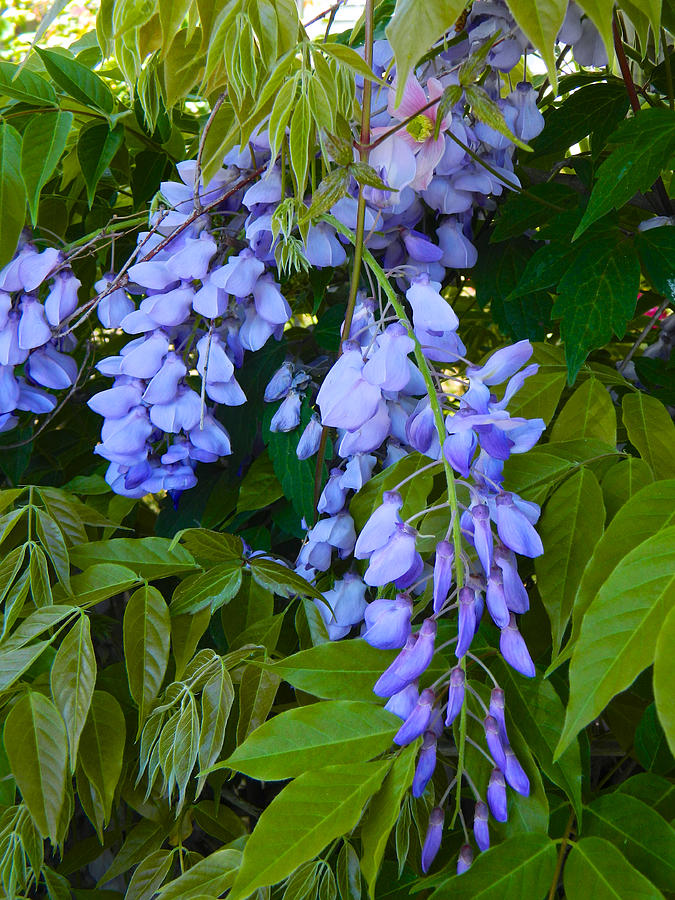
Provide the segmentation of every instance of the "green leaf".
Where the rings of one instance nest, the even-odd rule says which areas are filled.
[[[652,663],[658,634],[662,621],[675,596],[675,526],[671,526],[648,539],[625,556],[603,585],[584,616],[578,641],[574,649],[570,666],[570,695],[563,732],[556,751],[557,757],[568,746],[580,729],[597,716],[614,696],[629,686],[641,671]]]
[[[97,674],[97,665],[90,630],[90,624],[87,615],[83,613],[70,629],[61,643],[52,664],[50,679],[52,695],[66,725],[70,755],[71,772],[74,772],[77,758],[80,739],[90,707]]]
[[[443,879],[430,896],[436,900],[447,898],[454,900],[520,900],[543,897],[550,886],[554,873],[557,855],[554,842],[544,834],[524,834],[515,836],[479,855],[468,871],[461,875]],[[416,889],[424,889],[426,879],[417,882]],[[432,876],[432,884],[442,876]]]
[[[654,774],[645,772],[633,776],[620,784],[616,790],[634,797],[645,803],[665,818],[670,821],[675,817],[675,785],[665,778]]]
[[[350,181],[349,174],[346,169],[336,168],[328,173],[322,180],[312,197],[312,201],[307,214],[311,220],[319,217],[330,210],[330,208],[347,194]]]
[[[556,207],[569,208],[578,201],[576,195],[568,186],[552,182],[531,185],[526,193],[513,192],[499,207],[499,215],[490,239],[491,243],[497,243],[522,234],[526,231],[555,219],[559,212]],[[547,133],[548,124],[540,137]],[[530,145],[536,150],[536,141]],[[625,97],[625,90],[622,85],[621,89]]]
[[[241,677],[239,696],[239,716],[237,726],[237,742],[242,743],[248,734],[260,726],[265,720],[274,702],[279,685],[280,679],[274,673],[266,671],[254,665],[247,665],[244,670]]]
[[[23,134],[21,153],[21,169],[27,195],[32,224],[36,225],[40,191],[52,176],[64,150],[73,120],[73,114],[69,112],[53,111],[30,119]]]
[[[20,234],[24,224],[25,215],[26,193],[20,170],[21,150],[21,139],[19,133],[10,125],[4,122],[0,126],[0,206],[2,213],[0,220],[0,266],[4,266],[12,257],[16,249]]]
[[[626,860],[624,855],[612,844],[600,837],[585,837],[575,844],[565,863],[564,872],[564,881],[565,895],[568,900],[586,900],[591,896],[596,900],[622,900],[629,896],[635,900],[662,900],[663,894]]]
[[[241,484],[237,501],[237,512],[261,509],[283,496],[283,490],[277,478],[271,461],[267,452],[263,452],[255,459],[248,469]]]
[[[249,560],[251,574],[255,581],[262,586],[283,597],[291,597],[299,594],[304,596],[308,596],[325,602],[322,594],[304,578],[282,564],[263,558],[253,558]]]
[[[530,146],[518,138],[509,128],[501,110],[484,89],[476,85],[468,85],[465,89],[465,97],[476,119],[483,122],[493,129],[505,136],[520,148],[529,151],[531,150]],[[506,181],[511,180],[506,177]]]
[[[635,457],[629,457],[616,463],[609,468],[602,479],[601,483],[607,520],[610,521],[628,501],[631,497],[641,489],[654,481],[653,474],[648,464],[642,459]]]
[[[357,74],[371,81],[385,84],[368,66],[360,55],[350,47],[344,44],[328,41],[323,41],[319,46],[322,52],[330,56],[340,64],[347,67]]]
[[[358,533],[374,510],[381,505],[383,492],[393,489],[398,483],[406,479],[406,483],[401,488],[399,492],[403,500],[401,514],[404,519],[411,515],[424,509],[433,484],[433,471],[427,471],[407,480],[411,476],[430,464],[429,458],[416,452],[412,452],[371,479],[350,501],[350,513],[353,517]]]
[[[51,641],[40,641],[27,647],[13,648],[3,651],[0,655],[0,691],[5,691],[29,669],[50,645]]]
[[[567,0],[513,0],[509,0],[508,5],[510,10],[518,25],[536,49],[540,52],[547,67],[549,78],[555,92],[557,89],[557,71],[555,61],[555,42],[567,10]]]
[[[88,107],[94,107],[109,115],[113,112],[115,103],[112,93],[102,79],[88,68],[64,54],[44,48],[36,47],[36,51],[40,57],[48,73],[57,84],[72,97]]]
[[[637,233],[635,237],[637,247],[643,266],[652,285],[658,292],[672,300],[675,299],[675,235],[671,226],[666,226]]]
[[[39,508],[35,508],[36,522],[38,536],[53,565],[59,579],[66,591],[70,591],[70,568],[69,555],[62,532],[53,518]]]
[[[653,701],[645,710],[635,731],[634,742],[634,752],[640,764],[646,771],[666,774],[672,771],[675,760],[670,750],[666,736],[657,713],[656,705]]]
[[[95,563],[80,574],[71,577],[71,589],[78,606],[84,609],[89,608],[104,600],[122,593],[136,584],[139,580],[138,576],[128,567],[111,563]],[[59,603],[69,598],[65,591],[60,585],[56,585],[53,592],[55,602]],[[80,548],[72,550],[75,555]]]
[[[218,764],[217,768],[227,767],[263,781],[291,778],[307,771],[353,761],[359,762],[370,759],[389,748],[400,721],[392,714],[374,705],[355,701],[326,701],[285,711],[266,722],[250,734],[228,759]]]
[[[36,692],[26,691],[17,701],[8,714],[4,730],[4,741],[11,768],[24,801],[42,838],[49,837],[54,847],[58,843],[61,815],[66,796],[66,785],[68,750],[66,728],[62,718],[56,707],[46,697]]]
[[[208,628],[211,618],[210,609],[206,608],[193,615],[171,616],[171,643],[175,664],[175,679],[180,680],[187,664],[194,654],[200,639]]]
[[[170,635],[170,617],[169,610],[162,596],[156,588],[145,585],[134,593],[127,604],[123,619],[124,651],[130,694],[139,707],[139,729],[145,720],[160,690],[168,662]]]
[[[289,152],[291,168],[295,177],[298,197],[302,197],[305,189],[309,160],[309,139],[313,124],[311,112],[307,98],[303,92],[299,98],[292,113],[290,121],[289,144]]]
[[[623,420],[630,441],[640,454],[644,461],[648,463],[657,479],[666,479],[675,477],[675,455],[672,450],[675,443],[675,425],[661,402],[641,392],[624,395],[623,404]]]
[[[302,651],[277,662],[268,664],[268,670],[289,683],[295,688],[325,699],[346,700],[359,700],[374,703],[379,701],[372,691],[374,683],[394,657],[394,652],[378,650],[359,638],[351,640],[326,643]]]
[[[608,390],[598,379],[592,377],[585,380],[574,392],[562,408],[550,433],[550,439],[554,441],[563,441],[581,438],[595,438],[613,446],[616,442],[616,412]]]
[[[540,449],[524,454],[513,455],[506,463],[504,470],[507,489],[517,492],[526,499],[541,503],[545,500],[549,492],[551,485],[573,469],[574,465],[571,461],[545,451],[547,444]]]
[[[196,565],[190,553],[182,546],[172,546],[168,539],[160,537],[149,537],[145,538],[116,538],[111,540],[92,542],[72,548],[71,555],[73,564],[84,570],[92,565],[100,563],[118,563],[124,565],[143,578],[154,579],[194,571]]]
[[[237,559],[242,559],[243,548],[242,539],[235,535],[213,531],[205,528],[188,528],[180,531],[175,535],[169,547],[171,552],[180,540],[185,548],[200,565],[207,567],[212,564]]]
[[[271,152],[275,157],[278,152],[285,135],[285,130],[293,111],[299,78],[296,74],[287,79],[279,89],[270,115],[268,128]]]
[[[588,205],[583,217],[573,236],[573,241],[594,222],[612,210],[623,206],[637,192],[650,188],[660,174],[662,168],[667,166],[675,150],[675,113],[667,108],[657,107],[642,110],[619,126],[610,139],[616,146],[599,168]]]
[[[101,877],[97,883],[97,888],[120,875],[124,874],[133,866],[138,864],[150,853],[159,848],[166,836],[162,826],[148,819],[143,819],[128,831],[125,839],[119,851],[112,861],[110,866]]]
[[[568,478],[553,493],[546,504],[538,528],[545,552],[535,562],[537,585],[542,601],[550,619],[554,653],[558,652],[569,621],[582,572],[603,532],[605,515],[601,488],[595,476],[590,469],[583,467]]]
[[[636,798],[619,792],[597,798],[586,810],[584,836],[603,838],[616,845],[630,864],[640,871],[658,887],[670,892],[675,881],[675,831],[660,815]]]
[[[612,131],[625,116],[629,103],[627,92],[623,82],[617,80],[584,85],[569,95],[561,105],[550,109],[545,116],[545,128],[530,144],[536,155],[560,154],[563,159],[567,149],[581,141],[600,126],[606,129],[608,122]],[[611,22],[611,12],[608,21]]]
[[[4,60],[0,64],[0,93],[29,104],[36,106],[56,106],[58,101],[55,91],[47,80],[26,68],[22,68]]]
[[[581,822],[581,756],[578,742],[573,742],[565,751],[558,760],[554,762],[554,752],[561,732],[564,715],[564,705],[550,682],[538,675],[533,679],[523,678],[500,660],[499,665],[500,679],[506,695],[506,703],[510,716],[517,724],[528,747],[536,758],[544,774],[566,793],[576,812],[577,822]]]
[[[93,694],[90,710],[80,741],[79,761],[87,777],[100,796],[103,806],[106,823],[110,818],[115,791],[121,775],[126,734],[126,727],[123,712],[118,702],[111,694],[97,689]]]
[[[42,607],[52,605],[53,601],[53,596],[50,581],[47,558],[42,548],[37,545],[32,545],[30,553],[29,572],[31,595],[36,607]]]
[[[291,873],[303,862],[314,857],[333,839],[350,831],[357,823],[370,796],[378,790],[389,767],[388,761],[333,766],[304,773],[284,788],[264,811],[246,845],[240,869],[229,896],[230,900],[243,900],[260,887],[277,883]]]
[[[55,604],[35,611],[28,615],[12,634],[4,637],[0,644],[0,649],[4,654],[10,649],[22,648],[26,644],[46,631],[56,627],[67,618],[78,614],[77,609],[72,606]]]
[[[175,850],[164,850],[160,849],[152,852],[138,864],[129,883],[125,896],[125,900],[145,900],[150,897],[154,897],[169,873],[174,858]]]
[[[234,688],[228,671],[222,666],[220,671],[207,682],[202,691],[201,698],[201,723],[198,755],[200,772],[204,771],[215,764],[221,751],[224,741],[227,722],[234,699]],[[202,781],[196,790],[199,795]]]
[[[185,614],[194,614],[208,607],[212,614],[236,596],[241,586],[242,580],[242,561],[234,559],[217,565],[200,575],[189,576],[178,585],[174,593],[171,603],[170,610],[172,617]]]
[[[123,143],[124,139],[124,128],[120,123],[112,129],[105,123],[91,125],[81,131],[77,146],[77,154],[83,176],[86,184],[89,207],[92,207],[98,183]]]
[[[419,741],[410,744],[399,752],[379,791],[370,801],[361,828],[362,854],[360,866],[367,883],[370,897],[374,898],[376,881],[378,876],[389,836],[398,818],[403,798],[411,784],[414,776],[416,757]]]
[[[613,332],[619,339],[623,338],[627,324],[634,314],[639,286],[640,268],[636,251],[631,241],[620,239],[617,234],[607,233],[582,247],[558,284],[558,294],[553,307],[553,316],[561,319],[561,335],[564,341],[569,383],[573,382],[589,351],[602,346],[609,341]]]
[[[666,616],[658,635],[655,652],[653,675],[654,695],[657,713],[667,739],[671,751],[675,756],[675,710],[672,693],[675,682],[675,667],[673,657],[673,649],[675,645],[675,606]]]
[[[231,886],[240,863],[242,855],[240,851],[235,849],[221,849],[200,860],[178,878],[164,885],[159,892],[160,900],[189,900],[201,898],[205,895],[218,896]]]
[[[466,0],[397,0],[394,14],[385,30],[386,36],[394,52],[397,74],[397,83],[396,104],[400,104],[406,79],[422,57],[458,20],[466,5]],[[411,34],[415,39],[411,41]]]

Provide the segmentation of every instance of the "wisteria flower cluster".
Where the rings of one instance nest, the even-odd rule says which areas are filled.
[[[69,355],[77,344],[72,335],[59,336],[60,327],[77,308],[80,283],[62,254],[55,248],[47,247],[41,251],[28,240],[22,240],[14,257],[0,272],[0,433],[15,428],[19,420],[17,413],[45,414],[51,412],[57,404],[57,397],[51,392],[71,388],[77,380],[78,370],[76,361]]]

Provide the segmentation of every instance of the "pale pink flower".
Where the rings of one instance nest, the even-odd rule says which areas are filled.
[[[439,136],[434,140],[438,106],[437,102],[427,109],[423,109],[430,100],[438,100],[443,93],[443,87],[440,81],[431,77],[427,83],[428,96],[413,74],[407,79],[400,105],[395,107],[396,87],[395,83],[389,93],[388,110],[392,117],[401,121],[414,117],[405,128],[396,133],[416,155],[416,174],[410,185],[414,190],[423,190],[427,188],[433,175],[435,168],[442,158],[445,148],[444,130],[449,126],[451,119],[450,113],[441,121]]]

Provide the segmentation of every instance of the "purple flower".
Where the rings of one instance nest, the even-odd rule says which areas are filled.
[[[421,863],[422,870],[426,873],[430,867],[439,850],[442,838],[444,818],[444,812],[440,807],[436,807],[431,810],[428,828],[425,837],[422,850]]]
[[[465,673],[461,667],[457,666],[451,670],[448,693],[448,701],[445,722],[446,727],[451,726],[456,717],[460,712],[464,702],[465,690]]]
[[[352,626],[361,622],[366,606],[365,593],[366,587],[358,575],[351,573],[346,573],[343,579],[336,581],[332,590],[322,592],[327,602],[315,601],[327,627],[330,639],[335,640],[342,638],[349,632]]]
[[[455,654],[459,660],[466,654],[470,646],[477,628],[476,619],[476,595],[473,589],[465,586],[460,589],[459,594],[458,633],[458,640],[455,649]]]
[[[484,727],[487,746],[490,753],[497,767],[503,770],[505,769],[506,763],[504,747],[499,732],[499,725],[496,719],[492,715],[487,715],[484,721]]]
[[[412,784],[412,793],[413,797],[421,797],[434,772],[436,764],[436,750],[437,740],[434,731],[425,731],[423,739],[423,744],[419,755],[415,772]]]
[[[158,372],[169,349],[169,339],[163,331],[156,331],[149,336],[131,341],[122,351],[123,358],[120,365],[120,373],[138,378],[150,379]]]
[[[479,559],[486,575],[491,571],[493,550],[493,536],[491,528],[489,509],[487,505],[482,503],[478,503],[469,508],[474,528],[473,541]]]
[[[473,861],[473,852],[471,846],[468,844],[464,844],[461,848],[459,853],[456,870],[458,875],[465,873],[470,867]]]
[[[343,472],[336,468],[331,470],[329,478],[321,494],[317,507],[318,512],[322,514],[335,515],[343,509],[345,503],[347,491],[342,487],[341,482]]]
[[[439,246],[443,252],[441,263],[446,267],[458,269],[467,269],[474,266],[478,256],[476,248],[465,235],[460,224],[454,217],[450,216],[436,230]],[[458,181],[457,188],[464,187]]]
[[[409,526],[401,523],[396,525],[386,544],[373,552],[370,558],[369,566],[364,576],[366,583],[372,586],[383,586],[406,575],[417,562],[416,540],[417,532]]]
[[[529,341],[523,340],[514,344],[497,350],[490,356],[483,366],[476,368],[471,367],[466,370],[473,387],[474,381],[478,381],[485,385],[497,385],[514,375],[532,356],[533,348]]]
[[[299,460],[304,460],[309,458],[315,454],[319,448],[323,429],[317,416],[313,414],[310,419],[301,436],[296,449],[296,454]]]
[[[347,457],[357,453],[367,453],[379,448],[386,437],[391,433],[391,421],[386,403],[381,399],[377,404],[374,414],[357,429],[345,431],[338,447],[338,454],[343,457]]]
[[[489,713],[498,723],[500,737],[505,748],[509,743],[506,730],[505,717],[505,698],[504,691],[500,688],[495,687],[491,692],[489,707]]]
[[[364,379],[370,383],[388,391],[401,391],[409,381],[408,361],[407,356],[414,348],[414,342],[409,336],[406,329],[402,324],[397,322],[389,325],[381,336],[377,339],[375,349],[364,366],[362,374]]]
[[[509,621],[509,610],[507,606],[501,571],[498,566],[492,565],[487,582],[486,597],[486,603],[488,611],[495,624],[500,628],[505,627]]]
[[[150,421],[158,428],[167,433],[177,433],[183,430],[188,431],[195,428],[200,423],[202,407],[200,397],[185,385],[179,387],[175,397],[170,402],[162,404],[156,403],[150,409]]]
[[[403,594],[398,594],[395,599],[379,598],[369,604],[365,610],[365,619],[366,629],[361,636],[372,646],[382,649],[391,649],[403,647],[409,637],[411,628],[410,621],[413,609],[412,600]]]
[[[361,532],[355,544],[354,555],[356,559],[365,559],[376,550],[386,545],[395,531],[397,525],[402,523],[399,512],[403,504],[400,494],[395,491],[385,491],[382,497],[382,504],[374,510]]]
[[[528,557],[537,557],[543,553],[543,546],[540,538],[527,516],[515,505],[513,494],[504,492],[496,496],[496,523],[499,536],[504,545],[515,552]]]
[[[150,381],[143,395],[143,400],[148,404],[169,403],[175,398],[178,391],[178,385],[187,373],[187,369],[181,358],[174,352],[170,352],[166,357],[159,370]]]
[[[214,285],[239,298],[244,298],[251,294],[258,279],[263,273],[265,268],[264,264],[256,258],[252,251],[245,249],[239,255],[231,257],[224,266],[211,273],[210,280]]]
[[[384,707],[388,711],[404,720],[407,719],[410,714],[415,707],[419,698],[419,693],[416,682],[409,684],[399,692],[392,695]]]
[[[342,486],[346,489],[351,489],[355,491],[360,490],[363,485],[369,481],[372,475],[372,471],[377,460],[375,456],[368,454],[356,454],[347,463],[341,482]]]
[[[18,343],[20,348],[24,350],[30,350],[41,346],[51,339],[51,330],[47,322],[43,305],[39,301],[25,294],[20,306],[21,314],[18,326]]]
[[[483,852],[489,849],[490,844],[490,840],[488,824],[488,806],[482,801],[478,801],[475,806],[473,827],[475,840],[479,849]]]
[[[301,414],[301,396],[294,391],[291,391],[282,402],[272,417],[270,424],[270,432],[288,432],[293,430],[299,425]]]
[[[492,770],[487,790],[487,801],[491,812],[496,821],[502,822],[506,822],[508,817],[507,812],[507,799],[504,775],[498,767]]]
[[[41,386],[56,390],[68,388],[74,383],[77,377],[77,364],[73,358],[56,350],[52,343],[47,344],[31,353],[25,365],[26,371],[30,378]]]
[[[45,312],[48,323],[55,327],[70,315],[77,308],[78,298],[77,292],[82,283],[69,271],[64,271],[56,274],[50,291],[45,301]]]
[[[522,581],[518,573],[516,559],[512,550],[499,546],[495,550],[494,559],[497,566],[501,569],[504,592],[507,606],[510,611],[519,614],[527,612],[529,608],[529,597]]]
[[[264,398],[265,402],[272,402],[284,398],[290,389],[293,378],[293,368],[291,363],[286,360],[282,365],[273,375],[266,388],[264,394]]]
[[[436,621],[427,618],[423,623],[419,632],[409,637],[404,647],[394,660],[377,681],[373,689],[378,696],[389,697],[403,690],[404,687],[417,679],[427,668],[433,656],[436,631]]]
[[[501,630],[500,639],[500,651],[505,660],[516,670],[527,677],[534,677],[536,673],[535,667],[524,640],[517,627],[515,616],[511,612],[509,624]]]
[[[448,541],[445,540],[438,543],[436,547],[435,559],[433,577],[433,612],[437,614],[445,602],[449,593],[453,578],[454,548]]]
[[[362,377],[363,361],[360,350],[352,342],[345,342],[343,352],[326,376],[317,395],[317,403],[321,411],[322,424],[346,429],[350,431],[356,430],[374,415],[381,398],[380,388],[371,384]]]
[[[405,431],[407,440],[413,448],[419,452],[437,458],[439,449],[439,443],[435,420],[428,398],[423,398],[418,403],[406,422]]]
[[[511,747],[507,746],[505,750],[505,756],[506,760],[504,774],[506,780],[512,789],[523,796],[528,796],[530,791],[530,784],[528,778]]]
[[[400,746],[404,746],[410,743],[423,734],[426,730],[430,721],[432,709],[435,699],[434,692],[430,689],[425,689],[421,693],[415,706],[394,737],[392,741]]]

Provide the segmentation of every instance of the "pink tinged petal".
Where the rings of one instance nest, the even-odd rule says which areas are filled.
[[[443,156],[445,148],[444,138],[441,134],[438,139],[427,138],[421,146],[421,150],[416,154],[416,174],[411,185],[413,189],[418,191],[426,189],[429,185],[433,176],[436,167]]]
[[[411,145],[403,135],[396,134],[384,141],[370,152],[369,164],[379,171],[384,170],[383,179],[387,185],[399,191],[412,183],[417,170],[416,158]],[[399,196],[392,193],[390,203],[397,202]],[[377,137],[375,133],[379,129],[373,129],[373,139]],[[407,138],[415,142],[409,134]]]
[[[29,350],[43,345],[52,338],[51,330],[46,320],[44,308],[41,303],[31,297],[25,296],[20,305],[21,314],[18,326],[18,344],[20,349]]]
[[[388,111],[391,116],[400,120],[416,115],[423,106],[428,102],[425,92],[414,75],[410,74],[407,79],[399,106],[395,107],[397,88],[395,81],[389,93],[388,102]]]

